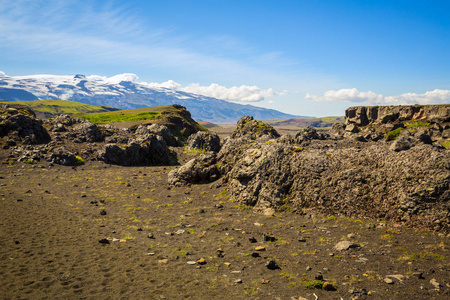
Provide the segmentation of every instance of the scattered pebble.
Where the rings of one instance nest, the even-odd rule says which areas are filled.
[[[153,239],[155,238],[153,234],[154,233],[149,233],[148,236],[148,238]]]
[[[336,289],[333,285],[332,283],[328,282],[324,282],[322,288],[327,291],[335,291]]]
[[[268,261],[265,265],[268,269],[272,270],[279,269],[279,267],[275,261],[273,260]]]
[[[265,251],[266,250],[264,246],[257,246],[256,248],[255,246],[255,251]]]
[[[239,284],[243,283],[242,282],[242,280],[240,279],[238,279],[234,281],[234,283]]]
[[[349,241],[342,241],[338,243],[334,246],[334,249],[338,251],[342,251],[347,250],[352,248],[356,248],[361,247],[357,244],[353,243]]]
[[[251,243],[256,243],[257,242],[256,238],[252,237],[250,237],[249,240]]]
[[[436,281],[437,280],[433,278],[433,279],[430,280],[430,284],[431,284],[433,285],[435,289],[440,289],[442,287],[440,283]]]
[[[101,210],[100,213],[100,215],[106,215],[107,214],[106,210]]]
[[[100,238],[99,243],[104,244],[109,244],[110,243],[108,239],[104,238],[102,239],[101,240]]]
[[[388,284],[394,284],[394,281],[391,279],[387,277],[385,279],[384,277],[384,282]]]
[[[195,261],[188,261],[187,264],[190,265],[194,265],[198,263]]]
[[[205,259],[203,258],[201,258],[197,260],[197,262],[199,265],[203,265],[207,263]]]

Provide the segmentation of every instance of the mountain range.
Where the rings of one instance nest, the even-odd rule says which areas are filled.
[[[73,76],[47,75],[13,76],[0,77],[0,99],[8,101],[53,100],[57,99],[74,101],[94,105],[105,105],[123,109],[131,109],[176,104],[184,105],[190,112],[193,118],[198,121],[207,121],[221,124],[228,123],[234,123],[246,114],[257,119],[281,119],[300,118],[301,116],[290,115],[276,110],[263,108],[250,105],[243,105],[211,97],[179,91],[161,87],[150,87],[142,83],[133,82],[119,76],[112,77],[86,76],[80,74]]]

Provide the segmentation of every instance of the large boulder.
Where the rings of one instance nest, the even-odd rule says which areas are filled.
[[[74,141],[79,142],[100,142],[104,140],[104,136],[103,134],[99,129],[97,125],[89,121],[85,120],[84,122],[73,127],[72,131],[72,135],[76,138],[75,139]]]
[[[299,210],[314,208],[325,213],[374,218],[381,218],[421,228],[449,231],[450,215],[449,210],[450,206],[450,162],[448,150],[425,144],[417,144],[413,150],[397,152],[389,150],[389,144],[383,142],[354,145],[352,141],[347,140],[348,146],[337,146],[325,140],[303,148],[294,144],[257,142],[252,144],[234,144],[242,150],[233,149],[237,157],[231,160],[231,156],[223,155],[218,162],[221,166],[223,182],[230,194],[231,198],[240,203],[253,206],[262,211],[269,207],[276,208],[288,202]]]
[[[46,129],[42,126],[42,121],[36,118],[34,112],[30,109],[22,107],[13,108],[8,105],[2,105],[1,109],[0,126],[0,137],[7,136],[19,143],[30,144],[35,144],[48,143],[51,139]]]
[[[66,166],[74,166],[78,164],[79,163],[75,155],[63,147],[59,147],[59,148],[54,149],[51,154],[49,160],[50,162]]]
[[[193,183],[205,183],[214,181],[219,178],[220,174],[218,169],[216,165],[216,158],[214,154],[202,154],[197,157],[191,160],[181,167],[177,169],[171,171],[168,175],[168,180],[169,184],[177,185]]]
[[[167,126],[158,124],[152,124],[150,125],[144,125],[138,126],[138,127],[135,132],[136,135],[143,135],[153,133],[153,134],[161,136],[168,146],[171,146],[178,147],[183,145],[181,141],[173,135],[169,128]]]
[[[189,149],[202,149],[206,151],[208,151],[219,152],[221,147],[220,143],[220,139],[218,135],[216,134],[209,133],[209,132],[200,131],[188,137],[186,148]]]
[[[130,140],[127,145],[107,144],[104,150],[99,152],[98,155],[98,159],[107,163],[127,166],[144,165],[163,165],[171,163],[172,154],[165,142],[160,136],[151,134],[140,136],[135,139]]]
[[[263,137],[270,139],[281,137],[280,136],[277,131],[271,126],[260,121],[256,120],[250,116],[243,116],[238,122],[236,128],[231,135],[231,138],[235,139],[238,138],[248,138],[254,140]]]

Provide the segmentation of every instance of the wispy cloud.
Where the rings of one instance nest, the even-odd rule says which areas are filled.
[[[355,88],[350,89],[331,90],[326,92],[322,96],[306,94],[305,98],[316,102],[353,102],[374,105],[391,105],[414,104],[443,104],[450,103],[450,90],[444,90],[436,89],[432,91],[428,91],[422,94],[412,93],[405,93],[400,95],[390,96],[384,96],[371,91],[365,92],[360,92]]]

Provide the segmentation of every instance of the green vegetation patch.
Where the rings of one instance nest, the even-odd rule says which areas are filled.
[[[101,105],[91,105],[78,102],[74,101],[64,100],[36,100],[34,101],[26,101],[4,102],[0,102],[12,105],[24,105],[32,108],[35,112],[44,114],[47,117],[55,116],[61,114],[67,114],[71,115],[83,113],[96,113],[112,111],[116,111],[117,109],[112,107]]]
[[[399,136],[401,131],[403,128],[400,127],[396,129],[388,132],[385,139],[387,140],[385,141],[389,141],[394,140]]]
[[[139,121],[156,119],[160,116],[160,112],[153,112],[149,112],[131,113],[126,113],[122,112],[118,113],[110,113],[88,114],[79,116],[79,117],[90,121],[93,123],[107,123],[116,122],[135,121]]]
[[[442,146],[446,148],[446,149],[450,149],[450,140],[445,140],[447,141],[442,142]]]

